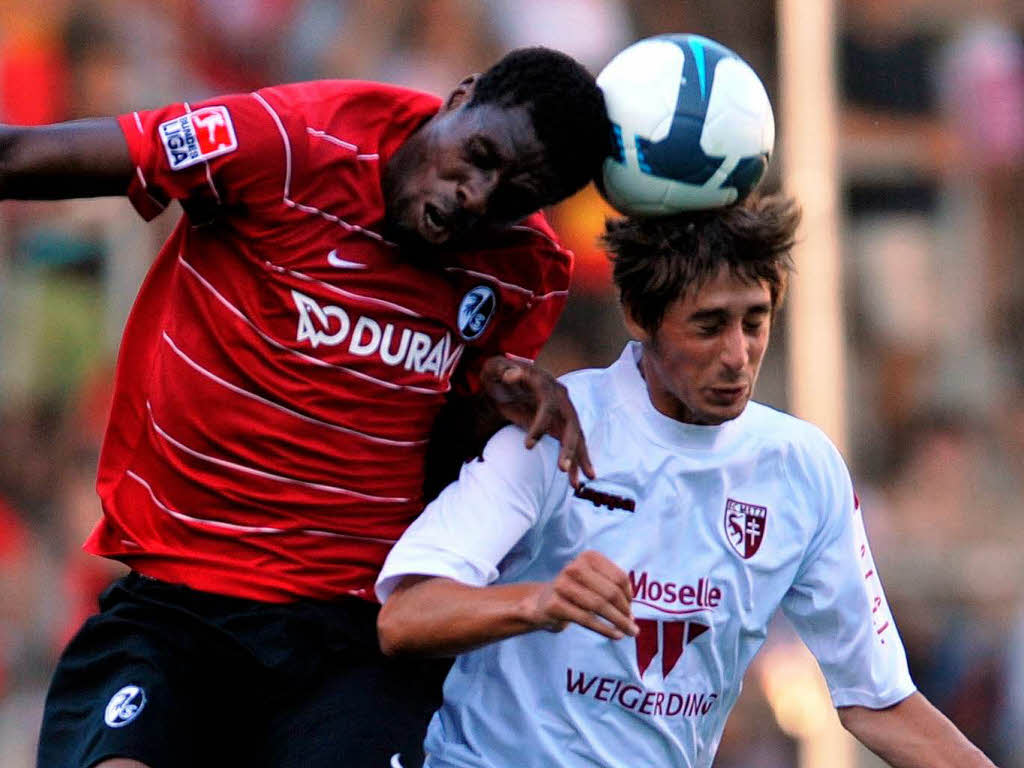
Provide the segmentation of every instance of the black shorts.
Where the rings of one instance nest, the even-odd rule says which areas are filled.
[[[155,768],[234,766],[277,768],[417,768],[423,762],[422,741],[429,718],[441,702],[441,688],[451,660],[386,658],[380,653],[375,632],[379,606],[355,598],[275,604],[220,596],[131,574],[113,584],[100,598],[101,612],[89,619],[67,647],[58,665],[46,701],[38,756],[38,768],[89,768],[105,758],[130,757]]]

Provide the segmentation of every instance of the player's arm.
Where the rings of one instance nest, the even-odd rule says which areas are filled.
[[[840,720],[845,728],[862,743],[894,768],[993,768],[994,764],[920,693],[915,693],[893,706],[878,710],[857,706],[837,708]]]
[[[125,194],[134,170],[125,138],[115,118],[96,118],[36,127],[0,125],[0,199],[59,199],[116,195]]]
[[[560,631],[570,623],[576,623],[613,640],[638,633],[630,611],[631,594],[628,575],[599,552],[586,551],[564,567],[551,582],[528,582],[477,587],[444,577],[406,576],[387,599],[378,617],[378,635],[383,652],[388,655],[409,653],[437,655],[453,655],[495,641],[537,630]]]
[[[479,454],[489,438],[505,425],[512,423],[526,431],[524,445],[531,449],[546,433],[559,441],[558,468],[567,474],[573,487],[579,487],[580,471],[593,480],[595,474],[578,415],[565,387],[548,371],[532,363],[504,356],[492,356],[484,361],[480,374],[481,390],[477,395],[452,397],[435,422],[428,451],[424,495],[427,500],[435,498],[440,491],[457,477],[463,462]]]
[[[837,451],[829,444],[809,454],[806,466],[813,472],[821,505],[822,525],[811,543],[800,573],[783,601],[782,608],[820,664],[842,723],[856,738],[896,768],[989,767],[993,764],[916,690],[909,673],[905,652],[873,559],[859,502],[854,494],[848,472]]]

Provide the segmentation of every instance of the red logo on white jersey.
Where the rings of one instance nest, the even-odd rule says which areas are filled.
[[[227,108],[223,106],[212,106],[201,108],[159,125],[159,134],[167,155],[171,170],[179,170],[224,154],[234,151],[238,146],[234,128]]]
[[[758,551],[764,536],[767,517],[767,508],[727,498],[724,516],[724,526],[727,539],[735,551],[745,559],[749,559]]]
[[[661,667],[663,679],[667,678],[683,654],[685,647],[711,628],[703,623],[688,620],[680,621],[665,621],[645,619],[635,619],[640,631],[635,639],[639,673],[642,677],[655,656],[661,651],[662,661]]]

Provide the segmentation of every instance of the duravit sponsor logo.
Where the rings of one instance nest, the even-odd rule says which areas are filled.
[[[422,331],[381,322],[367,315],[352,316],[342,307],[335,305],[323,305],[306,295],[292,289],[292,297],[299,314],[295,341],[309,343],[312,348],[345,346],[350,354],[357,357],[376,358],[386,365],[433,375],[440,380],[447,376],[461,355],[462,344],[453,342],[451,334],[446,332],[438,338]]]

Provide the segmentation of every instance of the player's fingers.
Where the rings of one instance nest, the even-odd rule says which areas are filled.
[[[639,631],[629,613],[628,605],[623,607],[621,600],[617,600],[617,590],[610,589],[610,582],[597,578],[594,573],[587,574],[586,580],[568,578],[563,581],[556,580],[556,593],[558,597],[584,611],[604,619],[612,624],[624,634],[635,635]]]
[[[632,596],[630,590],[623,590],[620,585],[616,583],[613,573],[603,573],[598,570],[590,570],[584,576],[587,589],[594,593],[599,595],[608,603],[615,607],[619,613],[628,618],[632,623]]]
[[[587,550],[580,554],[573,563],[565,569],[570,570],[576,567],[580,568],[579,575],[583,578],[593,579],[592,588],[600,592],[617,605],[625,612],[631,613],[632,596],[632,585],[626,572],[600,552],[593,550]]]
[[[527,449],[531,449],[543,435],[549,431],[552,420],[552,410],[550,401],[539,400],[532,420],[525,439],[525,444]]]
[[[590,457],[585,437],[581,430],[580,435],[580,440],[576,451],[580,468],[588,478],[592,480],[596,478],[596,472]]]
[[[578,487],[578,473],[579,467],[578,448],[580,437],[579,433],[573,432],[567,432],[562,434],[559,453],[558,465],[561,470],[568,473],[570,481],[575,489]]]
[[[610,639],[617,640],[625,636],[624,630],[603,620],[591,612],[570,601],[564,600],[553,606],[552,610],[560,619],[574,623],[587,628]]]

